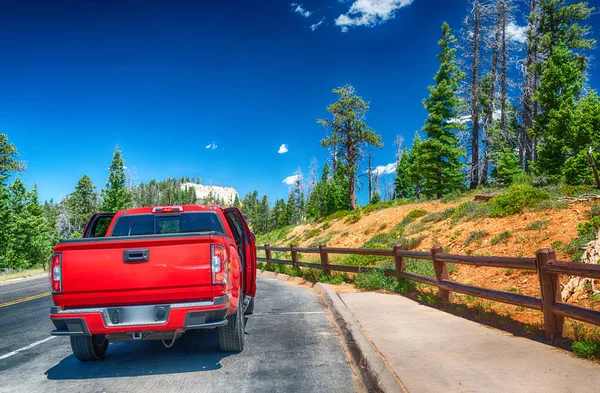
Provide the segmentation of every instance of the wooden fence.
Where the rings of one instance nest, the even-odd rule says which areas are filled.
[[[385,275],[414,281],[437,287],[439,296],[442,301],[450,302],[453,300],[452,291],[500,302],[543,311],[545,336],[550,339],[563,336],[564,316],[600,326],[600,311],[563,303],[558,275],[576,276],[600,279],[600,265],[594,265],[557,261],[555,252],[551,249],[542,249],[536,253],[536,258],[522,258],[469,256],[445,254],[440,246],[433,247],[430,252],[404,250],[399,244],[389,250],[327,247],[324,243],[317,248],[304,248],[293,245],[289,247],[276,247],[266,244],[257,248],[264,251],[266,257],[258,257],[259,261],[263,262],[319,269],[328,274],[332,271],[356,273],[382,269],[372,267],[361,267],[329,264],[329,254],[365,255],[372,256],[385,256],[395,259],[395,269],[383,269]],[[465,264],[475,266],[537,271],[541,290],[541,298],[508,292],[494,290],[458,283],[450,280],[446,263]],[[432,261],[435,272],[435,278],[406,272],[404,258],[408,258]],[[320,263],[299,262],[299,253],[320,254]],[[272,251],[291,253],[291,260],[272,259]]]

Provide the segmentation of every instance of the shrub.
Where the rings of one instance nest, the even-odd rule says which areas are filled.
[[[455,190],[443,196],[440,201],[443,203],[447,203],[455,201],[464,197],[469,194],[461,191]]]
[[[550,194],[545,191],[537,189],[529,185],[512,185],[507,193],[496,196],[489,201],[491,207],[490,214],[491,217],[503,217],[521,212],[526,208],[534,205],[540,202],[551,198]]]
[[[354,285],[360,289],[369,290],[373,290],[384,289],[393,292],[405,293],[416,288],[416,286],[414,282],[406,280],[399,280],[394,277],[389,277],[381,270],[374,270],[369,272],[359,273],[354,280]]]
[[[477,203],[473,201],[469,201],[462,204],[458,206],[455,210],[452,215],[452,219],[455,221],[462,219],[466,220],[470,220],[487,217],[489,216],[490,208],[487,203]]]
[[[407,235],[414,235],[422,232],[430,228],[430,227],[421,221],[410,225],[407,229],[405,233]]]
[[[573,341],[572,345],[572,349],[575,354],[580,357],[584,357],[591,360],[600,355],[600,343],[588,339],[579,340]]]
[[[489,233],[485,231],[473,231],[475,232],[471,232],[465,241],[464,245],[467,246],[477,240],[489,235]]]
[[[589,192],[593,189],[592,188],[591,186],[581,185],[565,185],[560,188],[560,194],[571,197],[578,196]]]
[[[424,216],[427,215],[427,210],[417,209],[409,212],[404,218],[396,227],[397,228],[404,228],[409,224],[413,222],[419,218]]]
[[[524,229],[528,230],[541,230],[547,228],[548,225],[550,220],[546,219],[545,220],[541,220],[532,222]]]
[[[326,217],[324,220],[329,221],[339,219],[347,216],[353,213],[353,211],[349,210],[342,210],[335,212]]]
[[[306,239],[309,239],[315,236],[321,232],[321,229],[317,228],[310,230],[306,233]]]
[[[455,208],[450,208],[441,212],[437,212],[431,213],[428,215],[422,218],[421,222],[424,223],[435,222],[439,222],[451,218],[455,211]]]
[[[360,210],[356,210],[353,214],[349,215],[344,221],[344,223],[349,224],[354,224],[358,222],[361,219],[362,215],[361,211]]]
[[[593,203],[591,207],[589,212],[588,215],[590,218],[599,217],[600,215],[600,203]]]
[[[322,225],[321,229],[324,230],[328,229],[331,225],[332,224],[328,221],[326,222]]]
[[[533,211],[537,211],[554,209],[559,210],[568,208],[569,206],[567,202],[560,200],[544,200],[528,208],[528,210]]]
[[[507,242],[508,239],[512,236],[510,232],[506,231],[500,234],[492,239],[491,242],[492,245],[496,245],[502,242]]]

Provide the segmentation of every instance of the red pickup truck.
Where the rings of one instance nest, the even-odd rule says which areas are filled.
[[[82,239],[63,240],[56,246],[51,260],[50,279],[54,305],[50,312],[50,317],[56,329],[50,334],[70,337],[72,350],[76,358],[83,361],[96,360],[104,357],[109,341],[138,340],[162,340],[167,347],[188,330],[217,328],[221,351],[242,352],[244,345],[244,313],[252,314],[256,289],[256,241],[239,209],[189,205],[135,208],[112,213],[96,213],[88,222]]]

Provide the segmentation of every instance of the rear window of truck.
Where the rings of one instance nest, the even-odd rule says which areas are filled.
[[[216,232],[225,233],[223,226],[220,219],[216,213],[212,212],[189,212],[191,213],[169,214],[152,214],[124,215],[119,217],[111,234],[112,237],[121,236],[136,236],[145,235],[168,234],[200,232]]]

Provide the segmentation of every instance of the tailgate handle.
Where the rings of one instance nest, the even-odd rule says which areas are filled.
[[[141,249],[139,250],[125,250],[123,253],[123,261],[126,262],[148,262],[149,260],[149,250],[147,249]]]

